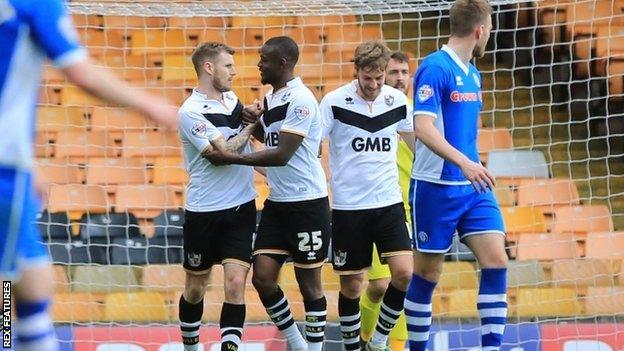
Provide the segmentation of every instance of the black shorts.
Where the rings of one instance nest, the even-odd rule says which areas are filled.
[[[385,262],[385,258],[398,255],[411,254],[411,244],[408,224],[406,220],[403,202],[393,205],[375,209],[355,210],[332,210],[332,234],[333,268],[339,274],[352,274],[361,272],[372,265],[372,258],[373,242],[377,247],[381,262]]]
[[[314,268],[319,267],[327,260],[331,229],[329,217],[330,215],[328,197],[318,199],[295,202],[274,202],[266,199],[263,209],[254,246],[254,255],[264,254],[273,255],[290,255],[296,267],[303,268]]]
[[[199,212],[185,211],[185,221],[183,227],[183,236],[184,258],[183,267],[188,271],[200,274],[207,271],[216,263],[237,263],[249,267],[251,262],[251,257],[256,218],[256,212],[255,201],[253,200],[247,203],[228,209],[210,212]]]

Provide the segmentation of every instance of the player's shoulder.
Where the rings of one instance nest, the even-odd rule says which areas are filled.
[[[443,50],[438,50],[426,56],[423,60],[418,69],[419,71],[430,70],[438,70],[447,71],[449,67],[449,63],[448,56]]]
[[[185,117],[194,114],[201,114],[204,108],[204,101],[202,101],[201,97],[193,91],[190,96],[186,98],[186,99],[183,103],[178,110],[179,117]]]
[[[297,105],[301,104],[312,105],[318,105],[318,101],[312,91],[303,83],[303,82],[295,87],[285,94],[290,94],[288,98],[291,105]]]
[[[237,102],[239,101],[238,97],[234,91],[231,90],[224,93],[223,94],[224,100],[227,100]]]
[[[336,104],[341,103],[344,101],[353,101],[355,91],[353,88],[353,82],[350,82],[339,87],[329,92],[324,96],[323,100],[325,104]]]

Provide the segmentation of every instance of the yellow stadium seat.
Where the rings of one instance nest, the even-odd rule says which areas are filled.
[[[80,107],[70,107],[48,106],[40,106],[37,111],[37,130],[60,131],[73,128],[84,128],[87,124],[87,109]]]
[[[167,55],[164,59],[162,79],[165,81],[186,81],[195,82],[197,78],[196,72],[195,72],[192,61],[190,56],[178,55]]]
[[[574,289],[570,288],[523,288],[518,292],[516,309],[518,317],[527,317],[532,318],[536,317],[571,316],[579,316],[582,310],[581,304]]]
[[[167,186],[145,185],[119,185],[116,190],[114,207],[117,212],[121,212],[128,211],[133,213],[138,218],[154,218],[165,209],[175,209],[179,208],[175,192],[173,188]]]
[[[52,265],[53,273],[54,290],[57,292],[67,292],[69,289],[69,282],[67,270],[65,266],[59,265]]]
[[[585,254],[587,258],[614,259],[624,259],[624,231],[610,232],[592,232],[587,234],[585,245]]]
[[[79,88],[75,86],[70,86],[66,85],[61,87],[60,92],[60,105],[71,107],[78,106],[76,107],[95,106],[103,106],[107,105],[105,102],[93,96]]]
[[[151,264],[144,267],[142,277],[141,284],[144,289],[148,291],[161,291],[165,292],[180,291],[184,289],[185,279],[185,273],[183,267],[178,264],[168,264],[157,265]]]
[[[73,292],[107,293],[123,291],[129,291],[136,290],[140,287],[137,273],[135,269],[129,266],[115,265],[107,265],[103,266],[97,265],[79,265],[72,267],[70,285]]]
[[[546,220],[544,216],[543,211],[538,208],[528,207],[500,207],[505,225],[505,229],[507,233],[530,233],[532,232],[537,233],[546,232],[547,229],[546,224]]]
[[[188,175],[185,169],[183,159],[178,157],[159,157],[154,159],[153,170],[153,184],[175,184],[180,185],[188,183]]]
[[[514,190],[508,186],[502,185],[503,186],[498,186],[494,188],[494,194],[496,199],[499,206],[505,206],[507,207],[516,205],[516,194]]]
[[[613,231],[613,223],[610,212],[608,207],[604,205],[578,205],[580,206],[560,207],[554,211],[555,222],[552,231],[560,233],[566,232],[581,233],[608,231]]]
[[[191,39],[187,31],[174,29],[170,30],[158,29],[144,29],[142,30],[135,30],[131,32],[131,50],[132,54],[138,54],[160,52],[175,53],[190,52],[195,48],[198,43],[198,39]]]
[[[624,314],[624,287],[589,287],[585,299],[585,315],[602,315],[607,316],[620,315]]]
[[[182,149],[177,133],[167,133],[156,131],[146,131],[142,132],[128,132],[123,134],[123,144],[122,155],[125,157],[137,157],[148,158],[176,156],[180,157]]]
[[[557,207],[577,205],[580,201],[578,191],[574,182],[568,179],[525,179],[520,181],[517,191],[518,203],[519,206],[539,207],[546,213],[553,213]]]
[[[511,289],[522,287],[537,287],[549,284],[544,267],[538,260],[517,261],[509,261],[507,278],[508,286]]]
[[[59,323],[75,323],[86,322],[88,323],[102,321],[104,316],[104,306],[103,301],[104,295],[100,294],[84,293],[55,293],[52,303],[51,310],[51,315],[54,322]]]
[[[556,286],[567,286],[583,288],[593,286],[614,286],[614,278],[619,268],[614,266],[615,262],[610,260],[590,259],[566,259],[564,260],[557,260],[553,262],[552,269],[552,284]]]
[[[142,130],[155,129],[157,126],[148,120],[142,115],[129,109],[125,108],[94,107],[92,113],[91,112],[90,125],[91,129],[97,131],[119,131]]]
[[[51,184],[78,184],[82,183],[82,178],[80,169],[78,164],[74,163],[70,163],[65,160],[60,160],[49,158],[44,159],[38,159],[35,167],[38,175]]]
[[[458,289],[450,291],[448,298],[449,304],[449,309],[447,313],[445,313],[444,317],[459,318],[473,318],[478,317],[477,305],[477,297],[478,293],[476,289]]]
[[[105,304],[104,319],[107,321],[141,323],[169,322],[169,312],[166,306],[164,297],[161,294],[152,292],[132,292],[130,293],[112,293],[106,296]]]
[[[481,161],[483,162],[487,162],[488,153],[493,150],[513,149],[513,140],[511,134],[507,129],[493,128],[480,128],[478,132],[478,138],[477,143]]]
[[[438,283],[438,287],[444,289],[473,289],[477,287],[477,273],[472,263],[460,261],[458,262],[445,262],[443,266],[443,272]]]
[[[139,159],[133,158],[90,158],[87,165],[86,178],[87,184],[113,185],[122,184],[145,184],[149,182],[145,165]]]
[[[63,158],[67,157],[74,158],[103,157],[116,157],[119,151],[111,135],[101,131],[62,131],[57,133],[56,138],[56,143],[53,155],[57,158]]]
[[[552,260],[577,258],[581,256],[581,250],[573,235],[569,233],[560,233],[538,234],[531,233],[527,234],[519,234],[517,245],[517,260]]]

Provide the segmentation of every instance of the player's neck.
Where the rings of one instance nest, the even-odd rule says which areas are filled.
[[[223,99],[223,93],[220,91],[214,88],[213,84],[210,82],[204,81],[200,81],[196,89],[199,93],[203,94],[210,100],[222,101]]]
[[[447,46],[454,51],[459,58],[464,64],[468,65],[473,58],[473,51],[476,44],[468,40],[462,38],[450,37]]]
[[[273,90],[274,93],[283,88],[287,85],[287,82],[292,81],[290,80],[294,79],[294,74],[293,72],[289,72],[278,82],[272,84]]]

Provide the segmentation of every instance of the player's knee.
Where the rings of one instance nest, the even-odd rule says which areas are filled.
[[[411,280],[412,274],[412,268],[408,266],[408,267],[403,268],[395,270],[392,279],[392,284],[398,289],[402,290],[406,290]]]
[[[244,294],[245,285],[246,281],[245,276],[230,276],[225,279],[224,289],[225,291],[225,298],[227,302],[234,303],[238,303],[242,302]]]
[[[415,267],[413,274],[414,273],[428,281],[433,282],[438,282],[442,273],[442,268],[440,267]]]
[[[276,283],[271,277],[270,275],[262,273],[257,270],[254,270],[252,278],[252,283],[255,289],[261,294],[267,291],[272,290]]]
[[[356,276],[343,277],[345,276],[341,277],[340,288],[341,293],[347,298],[354,299],[359,297],[364,286],[364,281],[362,277]]]
[[[506,268],[508,264],[508,256],[502,249],[501,252],[493,253],[485,258],[481,258],[483,262],[479,262],[480,266],[484,268]]]
[[[205,290],[202,286],[198,285],[191,285],[186,287],[186,289],[184,293],[184,299],[191,304],[196,304],[200,302],[203,298],[205,291]]]
[[[386,290],[388,285],[389,281],[385,279],[380,279],[376,280],[369,281],[367,292],[368,296],[371,301],[376,302],[381,301]]]
[[[304,301],[311,301],[316,300],[320,298],[324,295],[322,285],[318,283],[311,281],[307,281],[299,283],[300,290]]]

